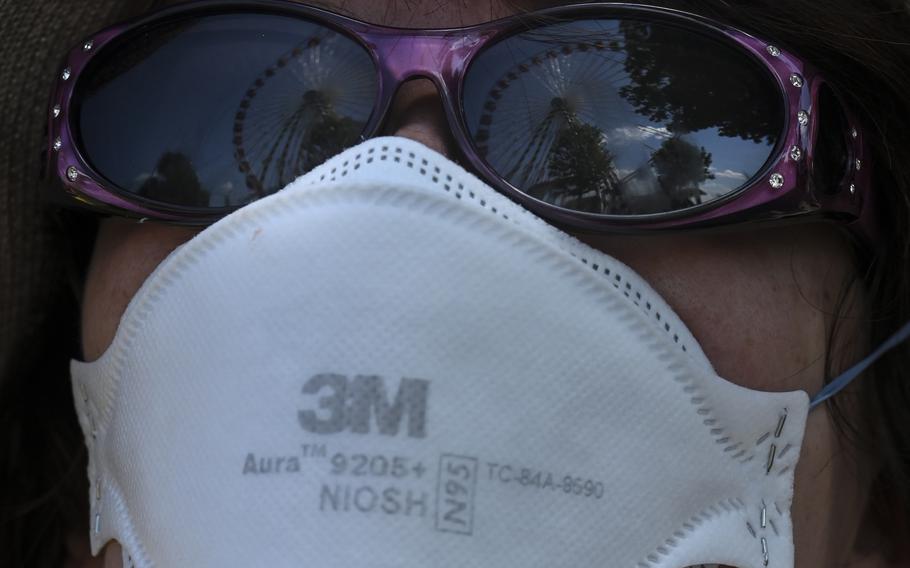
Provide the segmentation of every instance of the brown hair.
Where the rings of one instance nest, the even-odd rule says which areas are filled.
[[[717,1],[673,0],[659,2],[713,17],[789,47],[823,71],[869,128],[873,142],[874,189],[884,215],[879,221],[887,238],[873,259],[857,249],[857,264],[868,301],[866,326],[871,346],[878,346],[910,318],[910,95],[910,4],[905,0],[828,0],[823,3],[810,0]],[[904,344],[884,356],[856,385],[855,393],[844,393],[827,401],[834,422],[855,458],[881,466],[872,488],[871,520],[890,548],[881,553],[900,566],[910,563],[910,484],[910,382],[904,372],[910,368],[910,345]],[[829,352],[826,368],[829,381],[843,354]],[[855,404],[859,411],[852,413],[845,407]],[[828,346],[840,345],[832,335]]]
[[[8,6],[0,23],[0,75],[5,79],[0,147],[0,357],[0,488],[0,554],[15,566],[59,566],[65,559],[67,534],[88,534],[87,489],[84,447],[74,413],[68,378],[68,359],[78,353],[80,280],[94,236],[94,221],[47,210],[34,193],[38,184],[47,93],[65,49],[97,28],[148,8],[148,2],[89,0],[76,3],[60,0]],[[910,43],[910,9],[904,0],[748,0],[670,0],[657,3],[696,12],[734,25],[787,46],[821,68],[866,121],[874,144],[875,192],[884,205],[883,232],[892,236],[874,259],[859,259],[870,304],[868,327],[874,346],[910,318]],[[831,407],[847,440],[851,441],[858,459],[871,459],[882,467],[873,489],[880,530],[891,538],[892,556],[910,562],[904,539],[910,518],[910,385],[902,371],[910,367],[910,346],[892,350],[859,384],[857,394],[862,411],[858,423],[847,422],[835,401]]]

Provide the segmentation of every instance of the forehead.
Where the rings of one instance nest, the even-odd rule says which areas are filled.
[[[386,1],[366,0],[307,0],[300,3],[316,6],[372,23],[391,26],[428,28],[433,27],[450,27],[465,26],[489,21],[515,14],[558,5],[566,5],[578,2],[551,0],[390,0]]]

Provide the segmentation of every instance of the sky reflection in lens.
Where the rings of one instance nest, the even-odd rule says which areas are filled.
[[[374,104],[378,88],[374,67],[368,53],[351,39],[304,20],[276,15],[224,14],[164,23],[127,38],[124,44],[103,49],[77,85],[77,131],[92,166],[120,188],[156,201],[187,207],[237,207],[283,187],[308,170],[357,142]]]
[[[616,215],[662,213],[707,203],[740,188],[763,167],[783,130],[782,100],[772,77],[745,53],[701,34],[668,24],[620,20],[586,20],[538,28],[507,38],[483,52],[469,69],[465,82],[465,111],[469,129],[480,152],[494,170],[519,189],[548,203],[579,211]]]

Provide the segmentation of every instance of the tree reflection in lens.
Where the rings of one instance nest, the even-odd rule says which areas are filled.
[[[319,34],[300,43],[270,66],[255,80],[240,102],[235,116],[234,145],[239,170],[246,175],[247,188],[259,197],[280,189],[304,173],[350,146],[358,140],[369,114],[375,94],[375,74],[370,61],[353,41],[330,30],[320,30]]]
[[[195,207],[203,207],[208,206],[210,197],[208,192],[204,190],[189,158],[181,153],[167,152],[160,158],[153,173],[143,181],[136,193],[145,198],[164,203],[180,203],[186,206]]]
[[[466,73],[464,103],[466,119],[478,153],[504,179],[530,196],[563,208],[599,214],[634,215],[670,212],[711,202],[742,187],[762,169],[783,130],[782,100],[772,77],[760,64],[736,48],[694,31],[669,24],[603,19],[559,23],[518,33],[484,50]]]
[[[705,192],[699,188],[702,183],[716,177],[710,171],[712,160],[711,154],[678,136],[675,136],[664,141],[659,149],[652,155],[651,162],[657,174],[660,186],[668,201],[664,210],[679,209],[701,204]]]
[[[73,129],[92,168],[121,191],[136,193],[174,207],[235,208],[280,189],[317,164],[358,141],[373,108],[378,89],[376,69],[368,52],[354,39],[306,19],[270,13],[245,13],[240,9],[226,13],[197,13],[140,27],[98,50],[74,87]],[[163,169],[187,174],[162,176]],[[187,183],[182,192],[177,190],[176,179]]]
[[[621,50],[625,53],[625,67],[631,82],[620,89],[620,95],[635,107],[636,111],[653,122],[663,123],[670,132],[681,133],[716,128],[722,137],[735,137],[773,146],[780,131],[779,104],[775,97],[755,96],[764,90],[751,88],[763,74],[754,72],[754,62],[743,69],[740,63],[749,61],[745,56],[707,59],[704,55],[714,46],[706,39],[696,36],[693,43],[693,33],[678,27],[623,20],[619,27],[623,41],[610,44],[610,49]]]
[[[563,116],[563,122],[551,153],[548,168],[552,179],[546,184],[539,184],[533,187],[533,194],[540,194],[541,190],[558,188],[558,196],[534,195],[542,200],[553,202],[570,209],[608,211],[622,208],[622,196],[618,188],[619,181],[612,155],[603,143],[603,132],[594,126],[583,122],[571,112],[563,98],[554,98],[553,103],[554,111]]]

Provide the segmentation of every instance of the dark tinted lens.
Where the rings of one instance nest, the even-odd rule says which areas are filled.
[[[828,194],[836,193],[839,189],[847,172],[848,162],[848,151],[846,138],[849,127],[840,102],[829,87],[823,85],[819,91],[819,97],[816,111],[819,127],[813,164],[812,177],[816,189]]]
[[[466,74],[464,103],[467,122],[478,151],[495,171],[517,188],[541,200],[568,209],[602,214],[627,215],[670,212],[710,202],[739,189],[763,168],[784,130],[783,101],[775,80],[758,62],[736,47],[691,30],[669,24],[622,20],[584,20],[551,25],[511,36],[481,53]]]
[[[226,14],[178,20],[143,29],[103,49],[82,76],[76,88],[76,129],[84,155],[96,170],[121,189],[155,201],[186,207],[236,207],[281,188],[303,173],[356,142],[370,116],[377,93],[376,73],[370,56],[356,41],[322,26],[292,17],[264,14]]]

